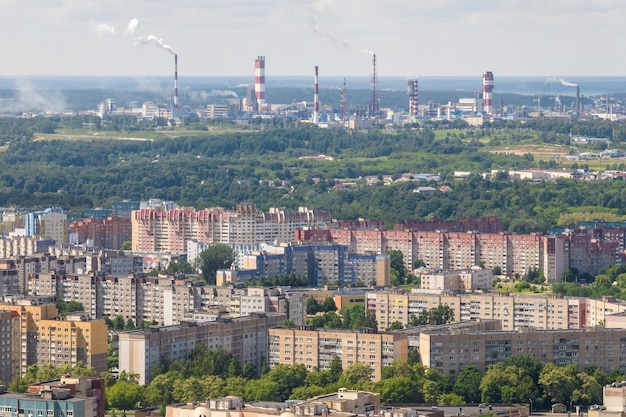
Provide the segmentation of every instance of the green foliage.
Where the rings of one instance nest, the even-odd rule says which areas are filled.
[[[106,390],[106,397],[109,408],[122,409],[124,417],[126,414],[126,410],[135,409],[142,398],[142,390],[140,386],[134,383],[122,380],[118,380],[114,385]]]
[[[411,315],[409,321],[409,326],[413,327],[423,325],[438,325],[450,323],[454,321],[454,310],[450,306],[442,304],[429,310],[422,310],[418,316]]]
[[[68,314],[68,313],[80,311],[84,311],[84,307],[82,303],[74,301],[66,302],[60,298],[56,302],[56,307],[58,311],[59,315],[63,316]]]
[[[481,392],[479,388],[483,374],[479,369],[473,366],[467,366],[458,375],[453,388],[453,393],[463,398],[466,402],[479,403],[481,399]]]
[[[202,270],[202,275],[205,282],[209,284],[214,285],[216,281],[216,272],[221,269],[228,269],[234,261],[234,254],[231,247],[225,244],[216,244],[201,252],[200,253],[196,261],[196,266]]]

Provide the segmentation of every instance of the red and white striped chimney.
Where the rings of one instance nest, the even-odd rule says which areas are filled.
[[[265,97],[265,56],[258,56],[255,62],[255,95],[258,106],[260,110],[266,106]]]
[[[483,98],[484,112],[487,114],[492,114],[493,110],[493,99],[492,94],[494,86],[494,78],[492,72],[489,71],[483,74]]]
[[[313,117],[312,122],[315,124],[319,123],[319,102],[318,81],[318,66],[315,66],[314,87],[314,104]]]

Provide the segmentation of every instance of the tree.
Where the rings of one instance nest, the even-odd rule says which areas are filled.
[[[382,404],[393,404],[414,403],[419,402],[417,396],[418,390],[415,381],[414,381],[407,377],[392,377],[394,378],[383,379],[376,384],[376,389],[380,394],[380,400]]]
[[[139,385],[126,381],[118,380],[112,387],[107,390],[106,395],[107,400],[110,406],[111,407],[122,410],[124,416],[126,416],[126,410],[134,409],[142,398],[141,388]]]
[[[165,404],[170,404],[174,402],[174,397],[173,395],[174,387],[182,378],[179,372],[170,371],[165,374],[156,375],[152,380],[149,385],[144,388],[144,399],[148,405],[155,406]]]
[[[132,242],[130,241],[124,241],[121,246],[121,250],[132,250]]]
[[[390,324],[390,326],[385,330],[389,332],[396,330],[400,330],[403,329],[403,325],[398,321],[395,321]]]
[[[482,378],[482,374],[478,368],[474,366],[467,366],[459,374],[455,382],[453,389],[453,393],[462,397],[467,403],[474,402],[479,403],[481,399],[480,383]]]
[[[576,376],[577,370],[575,365],[568,365],[564,367],[557,366],[552,363],[549,363],[544,366],[539,378],[539,384],[543,386],[544,391],[553,403],[566,403],[571,397],[577,382]]]
[[[230,267],[234,261],[234,253],[231,247],[225,244],[216,244],[201,252],[196,260],[196,267],[202,271],[202,275],[205,282],[212,285],[216,284],[216,272],[221,269],[226,269]]]
[[[443,406],[454,406],[463,405],[466,403],[463,397],[454,393],[449,393],[445,394],[441,394],[438,399],[438,405]]]
[[[327,297],[322,303],[320,306],[321,311],[327,312],[336,311],[337,309],[335,302],[333,297]]]
[[[240,377],[230,377],[226,379],[223,390],[225,395],[244,397],[247,382],[246,378]]]
[[[324,394],[325,392],[324,388],[314,385],[308,385],[306,386],[298,387],[293,390],[291,395],[289,399],[294,400],[305,400]]]
[[[343,373],[339,379],[339,385],[351,389],[357,388],[364,382],[370,382],[374,371],[369,364],[362,362],[355,362],[346,369]]]
[[[318,312],[321,311],[320,306],[316,299],[312,296],[309,296],[306,301],[306,311],[307,315],[314,315]]]
[[[244,401],[276,401],[279,397],[279,386],[276,382],[263,378],[256,380],[251,380],[247,382],[244,391]]]
[[[343,373],[343,367],[341,358],[336,355],[331,358],[329,369],[329,381],[333,383],[338,382],[340,378]]]
[[[571,401],[577,404],[586,405],[599,404],[602,400],[603,392],[602,385],[598,382],[594,376],[584,373],[577,374],[578,381],[577,386],[572,392]]]

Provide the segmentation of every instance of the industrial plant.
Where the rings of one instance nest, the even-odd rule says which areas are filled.
[[[493,71],[485,71],[482,75],[482,84],[476,76],[476,88],[473,94],[459,93],[455,99],[438,102],[431,99],[420,101],[419,78],[411,78],[406,81],[406,104],[390,103],[381,103],[381,92],[377,67],[377,53],[365,50],[371,57],[371,72],[367,102],[362,88],[349,94],[347,78],[343,78],[342,87],[320,85],[320,66],[314,65],[311,88],[313,100],[291,99],[286,102],[273,102],[271,97],[278,97],[277,90],[270,90],[270,99],[266,99],[266,56],[260,55],[254,59],[254,68],[245,94],[238,95],[234,92],[197,105],[180,105],[178,77],[178,54],[156,37],[150,36],[141,39],[145,42],[150,41],[174,54],[174,94],[169,104],[147,102],[137,106],[117,107],[114,99],[104,99],[99,106],[98,115],[132,114],[144,118],[165,118],[168,124],[180,124],[186,115],[205,119],[228,119],[245,124],[255,119],[282,118],[326,128],[341,128],[364,129],[377,125],[402,125],[434,121],[448,121],[461,120],[472,126],[479,127],[499,119],[519,119],[540,117],[561,118],[597,117],[611,119],[617,118],[615,107],[611,108],[607,99],[606,106],[591,106],[585,111],[579,85],[561,79],[549,80],[533,101],[537,105],[523,106],[505,103],[503,94],[498,104],[494,100],[495,80]],[[550,85],[558,85],[562,89],[553,95],[547,91]],[[567,96],[559,94],[569,87],[576,89]],[[324,91],[327,102],[323,102],[320,91]]]

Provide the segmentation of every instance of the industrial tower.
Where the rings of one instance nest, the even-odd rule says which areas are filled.
[[[258,110],[261,111],[266,107],[265,94],[265,56],[258,56],[255,62],[255,92],[256,102],[258,106]]]
[[[377,91],[377,83],[376,60],[376,54],[372,52],[372,59],[373,57],[372,65],[372,69],[373,69],[371,78],[371,82],[372,86],[370,103],[369,114],[370,117],[377,117],[380,112],[379,101]]]
[[[408,110],[409,116],[413,118],[418,115],[418,79],[409,79],[407,88],[408,100]]]
[[[492,94],[494,86],[494,78],[492,72],[489,71],[484,73],[483,78],[483,94],[484,112],[487,114],[493,114],[493,98]]]

